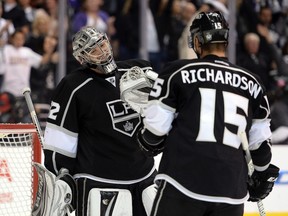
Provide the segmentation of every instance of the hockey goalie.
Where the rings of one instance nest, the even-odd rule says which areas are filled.
[[[134,75],[142,77],[140,85],[141,89],[145,87],[146,75],[153,70],[150,62],[140,59],[133,59],[125,61],[114,61],[111,45],[107,35],[93,27],[87,25],[77,32],[73,37],[72,43],[73,55],[81,66],[63,78],[54,90],[44,135],[44,153],[45,157],[44,164],[47,169],[57,175],[62,168],[67,168],[75,180],[77,188],[77,197],[72,191],[72,200],[68,202],[69,192],[64,191],[60,199],[59,206],[64,206],[59,208],[60,216],[69,212],[69,208],[75,208],[75,216],[145,216],[149,215],[155,192],[154,178],[157,172],[153,157],[145,155],[140,149],[136,138],[137,132],[143,124],[141,116],[135,111],[136,107],[131,107],[120,98],[120,80],[128,70],[132,80]],[[131,97],[138,100],[142,93],[147,96],[147,92],[133,91]],[[52,195],[57,197],[57,191],[54,187],[63,188],[57,184],[58,176],[55,182]],[[55,198],[50,199],[49,194],[45,197],[54,207]],[[76,208],[73,202],[76,196]],[[151,88],[151,83],[146,86]],[[130,93],[126,90],[125,95]]]

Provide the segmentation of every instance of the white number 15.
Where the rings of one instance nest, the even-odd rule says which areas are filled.
[[[216,103],[216,90],[214,89],[201,88],[199,89],[201,97],[200,125],[199,132],[196,141],[202,141],[217,142],[214,134],[215,120],[215,112],[217,112],[215,105]],[[247,116],[248,114],[248,103],[249,103],[248,99],[242,96],[230,92],[222,91],[224,106],[224,122],[238,127],[238,131],[244,131],[246,127],[247,123],[245,116],[237,113],[237,108],[242,109]],[[241,142],[238,134],[233,133],[226,128],[224,128],[223,141],[222,139],[223,144],[227,145],[232,147],[239,148]]]

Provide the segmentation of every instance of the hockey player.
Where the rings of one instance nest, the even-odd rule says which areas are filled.
[[[245,200],[258,201],[265,198],[270,192],[278,175],[279,168],[269,163],[271,159],[270,126],[270,111],[268,101],[261,80],[252,73],[229,62],[225,55],[227,46],[229,29],[227,24],[221,13],[217,12],[206,13],[202,12],[197,15],[190,28],[191,39],[189,43],[200,59],[186,60],[178,60],[166,66],[160,73],[150,94],[148,106],[144,111],[144,127],[139,133],[138,139],[144,151],[153,155],[163,151],[158,174],[154,180],[160,184],[153,206],[151,216],[206,216],[210,215],[233,216],[243,216]],[[255,171],[252,177],[252,184],[247,185],[248,177],[247,165],[245,161],[240,136],[240,132],[245,132],[249,138],[249,147],[255,167]]]
[[[130,60],[119,62],[114,62],[111,46],[106,35],[90,26],[83,28],[74,35],[72,44],[73,48],[73,55],[82,66],[62,79],[55,91],[52,99],[50,112],[44,134],[45,166],[52,172],[57,175],[61,168],[66,168],[73,176],[76,182],[78,192],[76,209],[76,216],[123,215],[132,216],[145,216],[150,213],[144,206],[152,206],[151,194],[156,194],[153,182],[155,175],[154,158],[146,156],[140,148],[135,138],[136,132],[142,124],[141,116],[120,100],[119,87],[119,77],[132,67],[137,66],[144,71],[152,70],[150,63],[144,60]]]

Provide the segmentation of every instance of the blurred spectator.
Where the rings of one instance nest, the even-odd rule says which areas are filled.
[[[182,50],[180,51],[179,49],[182,49],[182,45],[181,48],[179,46],[179,41],[181,36],[185,30],[186,26],[190,26],[192,17],[196,14],[196,10],[197,10],[195,6],[192,2],[185,0],[174,0],[172,10],[172,15],[171,19],[172,31],[169,32],[169,41],[167,45],[167,61],[172,61],[176,60],[180,58],[180,52],[182,52]],[[183,53],[188,47],[188,42],[187,44],[187,48],[184,48]],[[188,36],[184,39],[187,41]]]
[[[280,37],[279,32],[277,32],[274,25],[272,21],[272,9],[268,6],[263,6],[265,7],[261,7],[259,12],[258,14],[259,22],[257,26],[257,31],[260,32],[266,30],[269,34],[269,35],[271,42],[279,46],[280,46]]]
[[[68,0],[69,5],[72,9],[74,14],[75,13],[78,12],[81,7],[81,0]]]
[[[50,17],[45,10],[39,8],[35,14],[35,17],[32,23],[31,30],[26,40],[25,45],[26,46],[30,48],[39,54],[43,54],[43,48],[44,38],[51,33],[51,19]]]
[[[197,58],[196,54],[192,48],[189,48],[188,41],[188,36],[190,35],[190,31],[189,31],[192,21],[196,15],[200,12],[216,11],[217,10],[221,12],[226,19],[228,19],[227,18],[229,14],[226,4],[226,0],[204,0],[202,4],[200,4],[199,8],[193,13],[189,14],[190,16],[191,17],[186,16],[186,25],[182,32],[182,33],[179,39],[176,43],[178,46],[178,54],[179,59],[190,59]]]
[[[282,87],[278,92],[277,97],[275,101],[271,107],[271,128],[273,133],[272,134],[272,140],[273,144],[287,144],[288,142],[288,84],[287,86],[288,80],[288,42],[287,40],[282,49],[282,57],[285,65],[286,71],[285,69],[285,73],[282,74],[282,77],[277,81],[282,83]]]
[[[42,8],[40,9],[44,8],[45,5],[45,1],[47,0],[31,0],[31,5],[32,7],[37,9]]]
[[[237,28],[236,26],[239,42],[243,41],[244,35],[249,32],[253,32],[257,33],[259,30],[259,28],[268,28],[270,36],[274,43],[279,47],[283,46],[287,38],[288,33],[287,24],[287,12],[288,0],[266,0],[256,1],[242,0],[238,0],[237,3]],[[261,40],[261,47],[263,46]]]
[[[248,33],[251,32],[257,32],[256,27],[258,23],[257,13],[255,7],[255,1],[245,0],[237,0],[236,15],[236,21],[237,41],[237,49],[243,49],[244,36]]]
[[[286,73],[283,74],[288,77],[288,39],[283,46],[281,52],[282,50],[282,56],[284,61],[287,66],[286,69]]]
[[[50,17],[50,30],[49,35],[53,36],[58,37],[58,4],[58,0],[45,0],[43,8],[44,8]],[[63,24],[61,25],[64,25],[60,27],[63,27],[66,31],[68,27],[67,21]]]
[[[285,77],[283,81],[283,77],[287,76],[288,70],[288,66],[285,62],[283,57],[284,53],[277,45],[278,44],[279,45],[275,39],[273,32],[271,35],[271,30],[266,26],[259,24],[257,27],[258,34],[260,35],[262,48],[261,46],[260,48],[260,52],[265,53],[271,60],[272,58],[272,69],[269,74],[273,76],[275,82],[274,89],[271,89],[270,94],[270,103],[273,103],[273,100],[277,99],[278,95],[282,92],[283,82],[285,79]],[[273,10],[267,10],[271,12]]]
[[[18,0],[4,0],[2,5],[3,11],[2,18],[6,19],[7,20],[11,20],[15,28],[16,29],[22,28],[21,29],[22,31],[26,33],[25,34],[29,32],[29,27],[24,10],[20,7],[17,1]]]
[[[272,78],[270,74],[272,70],[272,61],[269,57],[269,56],[259,50],[260,43],[260,39],[258,35],[255,33],[247,33],[244,37],[244,49],[242,52],[238,53],[236,59],[236,63],[240,66],[247,69],[256,74],[260,77],[267,90],[267,93],[272,90],[274,82],[274,79],[270,79]]]
[[[45,36],[43,43],[43,51],[37,54],[43,55],[46,53],[51,53],[50,57],[46,62],[41,64],[38,68],[32,68],[30,78],[31,93],[32,97],[36,104],[37,103],[45,103],[45,104],[49,103],[51,98],[51,94],[56,85],[55,76],[56,78],[56,70],[59,59],[58,53],[56,49],[57,42],[57,38],[56,38],[52,36]],[[52,46],[53,48],[54,46],[54,50],[50,50]]]
[[[30,31],[31,29],[31,25],[35,17],[35,15],[36,9],[31,6],[31,0],[18,0],[20,7],[24,10],[26,18],[28,22],[29,28]]]
[[[145,35],[140,35],[140,16],[139,5],[140,1],[124,0],[119,0],[117,3],[117,9],[115,14],[116,18],[115,23],[117,39],[119,42],[119,52],[118,59],[122,60],[134,58],[138,58],[140,54],[140,42],[141,37],[146,37],[148,55],[148,59],[152,64],[154,69],[158,70],[160,66],[167,58],[168,49],[167,44],[169,43],[170,37],[174,32],[172,25],[172,17],[173,5],[176,0],[146,0],[148,4],[146,14],[147,31],[143,32]]]
[[[38,68],[31,67],[30,83],[31,87],[31,95],[35,102],[39,102],[44,103],[48,101],[50,97],[50,92],[55,86],[55,79],[58,60],[58,53],[56,49],[56,44],[58,43],[58,39],[54,36],[50,36],[51,30],[50,26],[50,22],[51,18],[50,17],[45,10],[41,9],[37,9],[32,25],[32,30],[26,41],[25,46],[29,47],[35,52],[41,55],[49,51],[49,46],[55,47],[52,54],[50,60],[45,64],[43,64]]]
[[[102,9],[107,12],[112,16],[114,16],[116,14],[117,6],[118,3],[116,2],[119,0],[104,0],[104,5],[103,3]]]
[[[288,142],[288,90],[286,87],[286,90],[281,97],[276,100],[271,107],[271,117],[272,141],[273,144],[287,144]]]
[[[117,60],[121,60],[137,58],[139,57],[140,41],[140,37],[139,33],[140,29],[139,24],[140,24],[139,1],[125,0],[119,0],[117,3],[117,8],[115,16],[116,17],[115,22],[116,31],[117,39],[119,43],[118,54],[115,56]]]
[[[4,67],[2,65],[4,64],[3,49],[4,45],[7,44],[9,36],[10,35],[15,31],[13,23],[9,20],[2,18],[2,13],[3,11],[2,6],[2,2],[0,1],[0,67],[0,91],[1,93],[1,89],[3,80]]]
[[[110,15],[105,11],[101,10],[101,6],[104,4],[103,0],[85,0],[82,2],[81,11],[77,12],[73,18],[72,25],[72,29],[73,33],[75,33],[79,31],[82,27],[87,26],[92,26],[96,27],[99,31],[104,32],[105,32],[110,39],[113,34],[115,34],[115,29],[113,25],[114,19],[114,17],[110,17]]]
[[[263,8],[270,8],[272,17],[272,20],[270,20],[269,26],[270,29],[278,34],[278,37],[276,45],[279,47],[283,46],[287,39],[288,33],[287,25],[288,17],[287,19],[288,7],[288,0],[265,0],[259,2],[259,11]],[[269,19],[268,19],[264,17],[263,19],[269,21]]]
[[[0,2],[0,47],[7,43],[8,41],[9,35],[11,35],[15,30],[13,23],[9,20],[6,19],[2,17],[3,12],[1,0]]]
[[[30,73],[32,67],[39,68],[40,66],[49,62],[53,53],[55,46],[50,45],[45,51],[46,51],[42,56],[36,53],[29,48],[23,46],[25,42],[25,33],[20,30],[16,30],[12,35],[10,40],[10,44],[5,45],[3,49],[4,57],[4,78],[2,90],[4,92],[8,92],[13,95],[16,99],[15,107],[14,107],[17,112],[17,117],[16,122],[21,122],[25,123],[28,122],[32,122],[22,93],[23,89],[30,86]]]
[[[11,94],[8,92],[0,92],[0,123],[8,123],[15,122],[13,118],[12,111],[12,110],[15,105],[15,97]]]

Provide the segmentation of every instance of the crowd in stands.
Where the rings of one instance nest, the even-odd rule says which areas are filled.
[[[74,33],[84,26],[91,25],[106,33],[112,43],[115,60],[121,60],[140,57],[141,34],[146,34],[148,58],[156,72],[168,62],[182,58],[197,58],[194,52],[188,46],[187,40],[188,32],[191,21],[199,11],[207,11],[220,10],[224,15],[229,20],[228,0],[147,0],[146,23],[146,33],[140,31],[140,6],[142,0],[67,0],[67,13],[65,23],[59,24],[58,14],[59,0],[0,0],[0,122],[26,122],[32,121],[27,117],[22,95],[19,89],[30,86],[32,93],[32,99],[37,103],[49,104],[50,96],[56,84],[57,65],[60,61],[57,46],[59,37],[58,30],[61,24],[67,33],[67,74],[79,66],[73,57],[71,50],[71,40]],[[271,106],[272,130],[277,132],[277,143],[288,143],[288,138],[283,135],[288,133],[288,0],[237,0],[236,9],[236,63],[241,66],[250,70],[260,76],[266,88]],[[281,128],[281,132],[276,130]]]

